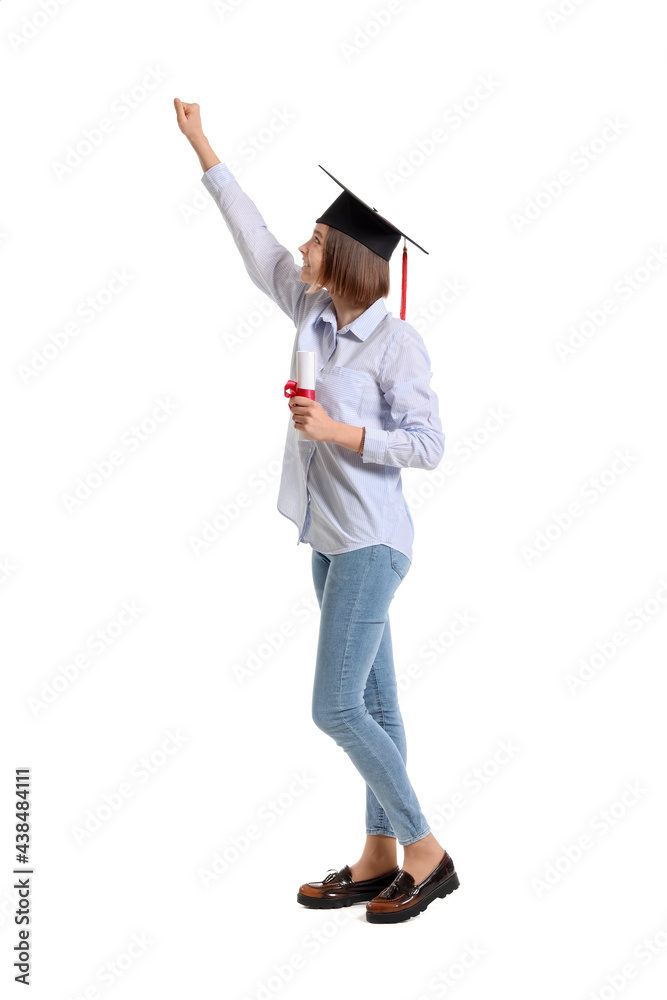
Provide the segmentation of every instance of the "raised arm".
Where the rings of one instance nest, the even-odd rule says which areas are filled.
[[[174,103],[179,128],[190,142],[198,156],[203,172],[215,164],[221,162],[212,149],[203,131],[199,105],[195,103],[186,104],[176,97]]]
[[[189,140],[199,158],[203,173],[201,180],[218,206],[237,246],[249,275],[255,285],[273,299],[277,304],[297,324],[300,310],[305,301],[306,285],[300,279],[301,272],[292,255],[269,231],[255,204],[243,190],[227,165],[215,155],[202,129],[198,105],[185,103],[174,99],[179,127]]]

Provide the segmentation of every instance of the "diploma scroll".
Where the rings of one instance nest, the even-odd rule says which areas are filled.
[[[296,360],[297,375],[296,382],[292,380],[287,381],[284,388],[284,395],[290,398],[294,396],[305,396],[315,400],[315,351],[296,351]],[[301,429],[296,429],[297,440],[311,440]]]

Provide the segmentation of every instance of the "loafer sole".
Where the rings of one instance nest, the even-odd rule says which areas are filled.
[[[361,892],[352,896],[343,896],[336,898],[324,898],[307,896],[300,893],[297,894],[297,902],[311,908],[320,909],[339,908],[370,901],[378,895],[378,890],[363,893]]]
[[[394,923],[403,921],[424,911],[432,901],[438,898],[443,898],[458,888],[460,884],[458,876],[455,872],[428,893],[417,903],[402,910],[381,913],[367,910],[366,915],[367,921],[374,923]]]

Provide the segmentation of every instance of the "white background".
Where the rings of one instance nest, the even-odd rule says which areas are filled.
[[[653,998],[663,993],[667,969],[663,677],[667,592],[664,365],[666,251],[663,35],[656,3],[611,0],[561,1],[359,3],[251,0],[211,4],[4,0],[2,7],[2,427],[2,819],[0,890],[1,978],[14,986],[14,767],[32,769],[32,997],[114,997],[430,997]],[[308,547],[275,507],[288,409],[283,393],[294,335],[289,319],[251,284],[174,114],[173,97],[200,104],[205,133],[293,256],[338,192],[320,163],[430,251],[410,253],[407,320],[417,321],[431,358],[447,449],[439,470],[403,472],[416,530],[413,566],[392,605],[392,634],[408,741],[408,771],[436,837],[454,858],[462,886],[417,918],[395,926],[370,925],[363,906],[318,914],[295,903],[298,885],[358,859],[364,843],[364,783],[347,757],[309,717],[318,623]],[[65,500],[116,449],[125,459],[70,509]],[[399,315],[400,255],[395,254],[388,308]],[[217,515],[219,529],[198,552],[192,542]],[[227,871],[204,883],[216,857],[227,859]],[[158,400],[169,400],[169,416],[150,422]],[[457,614],[473,621],[460,636],[451,632]],[[88,642],[98,629],[108,638],[100,654]],[[79,308],[91,296],[97,309],[91,322]],[[291,628],[275,650],[266,638]],[[259,668],[237,673],[254,654]]]

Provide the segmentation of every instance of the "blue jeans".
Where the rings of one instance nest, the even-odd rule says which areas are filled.
[[[412,563],[403,553],[384,544],[375,544],[344,553],[328,555],[312,550],[313,580],[321,613],[312,704],[313,722],[346,751],[366,783],[366,834],[396,837],[402,846],[423,838],[431,831],[406,773],[406,738],[399,705],[388,614],[388,607]]]

